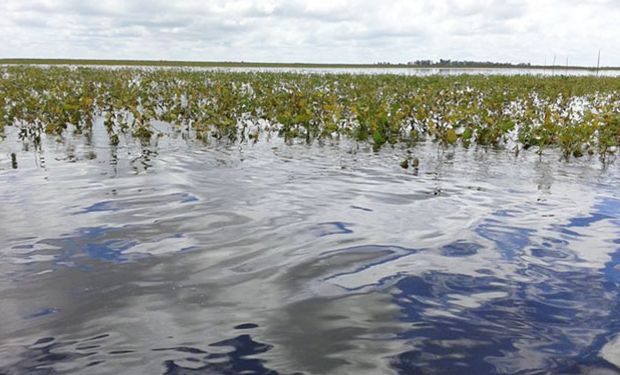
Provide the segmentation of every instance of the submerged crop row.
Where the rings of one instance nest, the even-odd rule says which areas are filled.
[[[270,133],[276,133],[288,140],[299,138],[307,141],[343,137],[372,143],[374,147],[403,142],[413,145],[425,137],[444,144],[504,146],[516,152],[532,147],[541,153],[546,147],[559,147],[567,157],[598,153],[603,157],[615,151],[620,142],[620,78],[580,77],[492,76],[425,77],[342,75],[309,75],[286,73],[240,73],[129,69],[113,70],[90,68],[45,68],[17,66],[0,68],[0,133],[5,126],[17,126],[22,138],[37,143],[43,133],[60,135],[69,130],[78,133],[90,132],[96,118],[102,118],[112,144],[118,143],[120,135],[128,133],[147,141],[153,134],[153,121],[161,121],[191,128],[200,140],[255,141]]]

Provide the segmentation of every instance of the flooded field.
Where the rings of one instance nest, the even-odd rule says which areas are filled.
[[[368,75],[380,75],[384,74],[410,76],[429,76],[438,75],[447,76],[470,75],[503,75],[507,76],[522,75],[549,76],[608,76],[615,77],[620,76],[620,70],[616,69],[607,69],[598,71],[595,69],[575,69],[558,67],[538,68],[529,68],[525,67],[521,68],[461,68],[447,67],[443,68],[437,67],[424,68],[416,67],[382,67],[360,68],[288,68],[284,67],[280,68],[243,68],[194,68],[194,70],[247,72],[288,72],[308,74],[345,74]]]
[[[309,74],[333,74],[423,76],[496,75],[508,76],[521,75],[546,76],[599,76],[616,77],[620,76],[620,69],[610,68],[598,69],[594,67],[590,68],[580,68],[559,66],[533,67],[524,66],[504,67],[428,67],[393,65],[357,66],[318,66],[298,64],[275,66],[254,66],[250,63],[244,66],[229,66],[230,64],[222,63],[220,67],[215,63],[210,63],[206,66],[202,66],[198,63],[186,66],[174,63],[155,65],[142,65],[136,64],[126,65],[121,61],[117,63],[103,65],[97,64],[93,61],[86,65],[90,68],[109,70],[138,69],[149,71],[167,70],[172,71],[249,73],[286,73]],[[51,64],[39,61],[36,66],[48,68],[52,67],[77,68],[83,66],[79,62],[75,64],[58,62]],[[23,66],[32,65],[27,60],[20,64],[16,62],[4,63],[0,59],[0,67]]]
[[[349,130],[343,120],[330,137],[314,130],[327,128],[303,117],[303,107],[292,114],[273,104],[286,131],[270,130],[266,120],[255,121],[260,135],[233,122],[234,135],[214,126],[204,136],[200,124],[183,122],[189,118],[203,118],[186,97],[163,94],[156,109],[144,130],[139,120],[150,104],[144,97],[131,115],[131,99],[68,89],[82,86],[78,76],[61,88],[45,87],[37,77],[22,86],[11,87],[5,71],[4,112],[14,116],[15,123],[5,125],[0,154],[0,373],[290,374],[617,373],[620,367],[620,178],[615,151],[618,100],[615,80],[578,81],[573,85],[550,79],[540,92],[567,92],[579,99],[561,100],[550,94],[524,100],[525,118],[512,106],[518,95],[477,101],[476,112],[459,115],[454,109],[472,109],[458,98],[480,98],[489,93],[488,82],[468,81],[475,88],[447,98],[420,120],[422,136],[412,139],[373,124],[360,139],[361,121]],[[200,105],[228,114],[236,107],[215,99]],[[494,126],[458,122],[485,112]],[[93,97],[118,112],[102,111],[88,117]],[[393,98],[385,89],[374,108],[379,113]],[[57,119],[77,122],[61,129],[45,126]],[[579,139],[566,143],[565,126],[573,126]],[[485,129],[497,129],[498,142],[485,142]],[[520,139],[513,130],[526,128],[529,121],[536,124]],[[517,128],[500,128],[506,118],[516,119]],[[428,96],[446,91],[440,87],[426,86]],[[369,119],[394,118],[367,110]],[[345,113],[352,104],[336,100],[325,105],[340,103]],[[472,142],[463,134],[471,126]]]
[[[96,127],[92,141],[70,138],[63,143],[44,140],[44,152],[22,151],[10,138],[1,144],[0,183],[2,261],[0,265],[0,312],[0,372],[7,373],[193,373],[373,373],[533,372],[537,370],[584,372],[589,369],[617,369],[620,296],[620,198],[617,187],[620,176],[615,165],[603,166],[597,159],[566,163],[554,152],[541,158],[532,153],[517,158],[501,150],[438,150],[434,144],[420,144],[414,151],[420,167],[406,170],[397,165],[405,150],[389,147],[377,153],[355,144],[287,145],[278,139],[242,146],[209,146],[179,137],[163,137],[157,146],[109,147],[104,129]]]

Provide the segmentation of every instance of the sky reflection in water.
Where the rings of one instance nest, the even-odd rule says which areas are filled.
[[[276,139],[243,146],[202,145],[180,135],[162,138],[155,147],[129,143],[111,149],[97,131],[89,141],[71,138],[60,144],[48,139],[43,152],[23,151],[10,136],[0,146],[0,256],[0,317],[0,373],[116,373],[121,372],[178,374],[201,373],[239,374],[350,373],[507,373],[614,371],[620,370],[620,270],[620,202],[617,165],[603,166],[595,159],[565,163],[552,153],[540,159],[531,152],[516,158],[501,150],[441,150],[424,143],[412,151],[420,160],[419,171],[400,169],[405,150],[386,148],[376,153],[355,144],[286,146]]]

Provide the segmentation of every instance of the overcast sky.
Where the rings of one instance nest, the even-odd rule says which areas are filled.
[[[370,63],[382,61],[405,62],[420,59],[462,59],[486,61],[529,62],[536,64],[551,63],[555,54],[558,64],[565,64],[568,55],[570,64],[595,65],[598,51],[602,50],[602,65],[620,65],[620,0],[505,0],[285,0],[0,0],[0,57],[83,58],[246,61]]]

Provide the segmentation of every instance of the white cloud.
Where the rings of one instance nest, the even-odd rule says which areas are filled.
[[[603,62],[609,65],[620,65],[620,54],[615,46],[620,34],[616,21],[620,15],[620,4],[611,0],[585,1],[567,0],[395,0],[388,2],[365,0],[225,0],[181,0],[173,2],[161,0],[107,0],[91,1],[69,0],[3,0],[0,4],[0,32],[4,39],[0,46],[0,57],[53,57],[261,61],[350,62],[405,61],[443,58],[541,63],[554,57],[563,62],[568,55],[571,63],[594,65],[599,48],[603,51]]]

